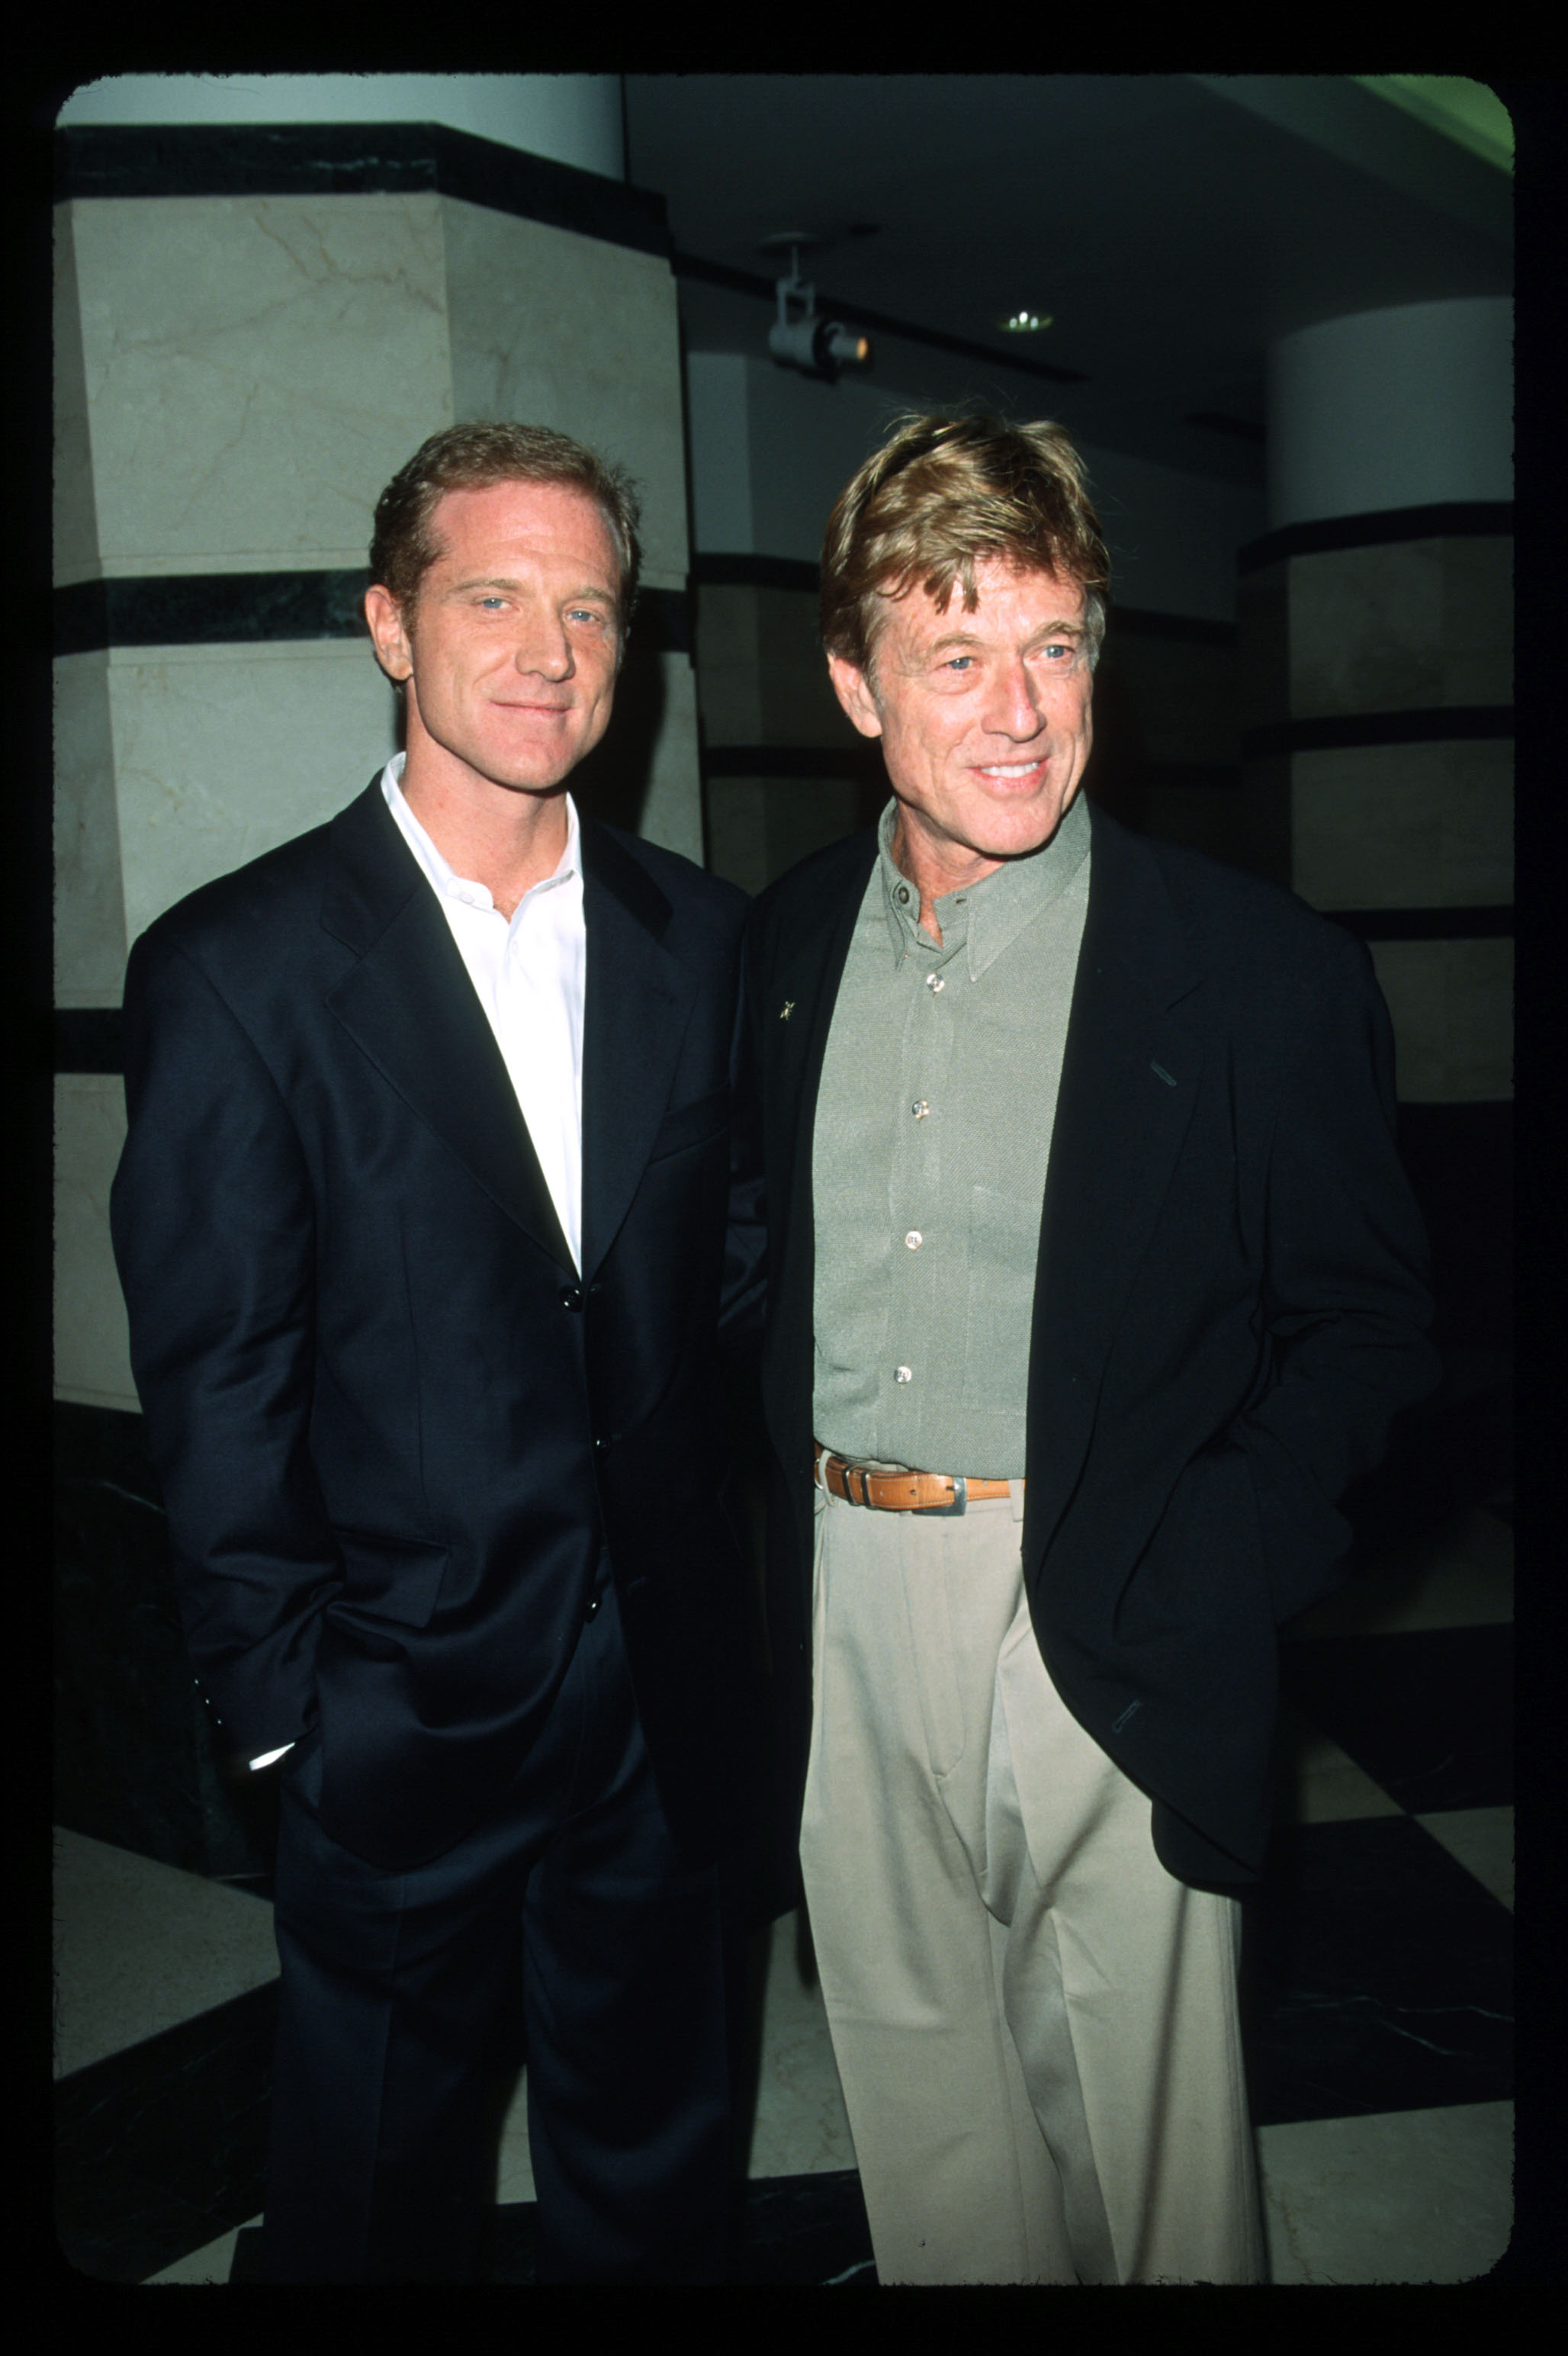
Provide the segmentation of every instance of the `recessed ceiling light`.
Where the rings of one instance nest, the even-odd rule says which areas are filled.
[[[998,323],[1003,331],[1017,334],[1038,333],[1049,328],[1052,323],[1051,315],[1043,315],[1026,309],[1019,309]]]

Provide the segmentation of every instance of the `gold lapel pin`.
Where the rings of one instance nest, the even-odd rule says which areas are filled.
[[[796,1001],[786,1001],[781,1008],[780,1016],[780,1021],[788,1021]]]

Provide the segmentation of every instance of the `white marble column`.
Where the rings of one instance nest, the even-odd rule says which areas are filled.
[[[1288,813],[1289,882],[1311,904],[1354,920],[1368,940],[1396,1028],[1399,1096],[1404,1104],[1492,1104],[1511,1097],[1512,877],[1511,304],[1480,299],[1422,304],[1328,321],[1281,339],[1268,354],[1268,536],[1244,554],[1241,603],[1253,791],[1278,796]]]
[[[465,416],[515,416],[568,430],[630,469],[645,499],[644,596],[612,734],[592,783],[608,815],[699,861],[703,857],[695,687],[684,620],[688,554],[676,291],[656,204],[624,187],[618,76],[122,77],[76,92],[60,117],[67,195],[58,207],[56,998],[63,1043],[58,1094],[57,1394],[80,1404],[134,1408],[122,1310],[108,1256],[106,1189],[123,1114],[109,1027],[131,941],[182,894],[344,808],[395,748],[395,701],[352,617],[379,489],[427,434]]]

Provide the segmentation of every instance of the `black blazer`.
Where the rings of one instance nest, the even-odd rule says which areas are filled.
[[[744,1815],[755,1725],[753,1608],[723,1490],[726,1419],[714,1345],[720,1314],[738,1336],[759,1312],[762,1245],[756,1180],[731,1147],[743,895],[672,854],[584,819],[583,1270],[576,1276],[503,1062],[443,915],[374,783],[338,818],[187,898],[137,941],[127,972],[124,1022],[129,1138],[112,1190],[112,1229],[130,1317],[132,1360],[165,1495],[186,1635],[229,1751],[250,1757],[320,1728],[323,1820],[344,1845],[388,1867],[422,1862],[460,1838],[516,1771],[550,1706],[607,1549],[650,1755],[673,1831],[698,1862],[728,1845]]]
[[[1052,1682],[1093,1740],[1155,1800],[1154,1843],[1168,1870],[1196,1883],[1241,1884],[1257,1875],[1267,1840],[1279,1624],[1330,1591],[1348,1569],[1349,1531],[1335,1501],[1381,1453],[1392,1416],[1435,1385],[1424,1233],[1395,1151],[1392,1033],[1365,948],[1288,894],[1189,852],[1136,836],[1093,808],[1090,894],[1061,1073],[1037,1263],[1028,1397],[1024,1566],[1034,1625]],[[770,1582],[781,1740],[782,1837],[794,1841],[809,1730],[813,1282],[812,1133],[824,1049],[853,925],[875,856],[875,833],[861,833],[808,860],[758,898],[750,923],[747,988],[761,1077],[770,1227],[770,1311],[762,1383],[771,1446]]]

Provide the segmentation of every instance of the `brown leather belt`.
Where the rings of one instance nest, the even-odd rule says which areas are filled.
[[[832,1494],[854,1505],[886,1511],[922,1512],[953,1516],[963,1515],[968,1502],[1005,1497],[1011,1494],[1009,1481],[940,1474],[918,1471],[879,1472],[827,1451],[817,1443],[815,1452],[815,1471],[823,1486]]]

